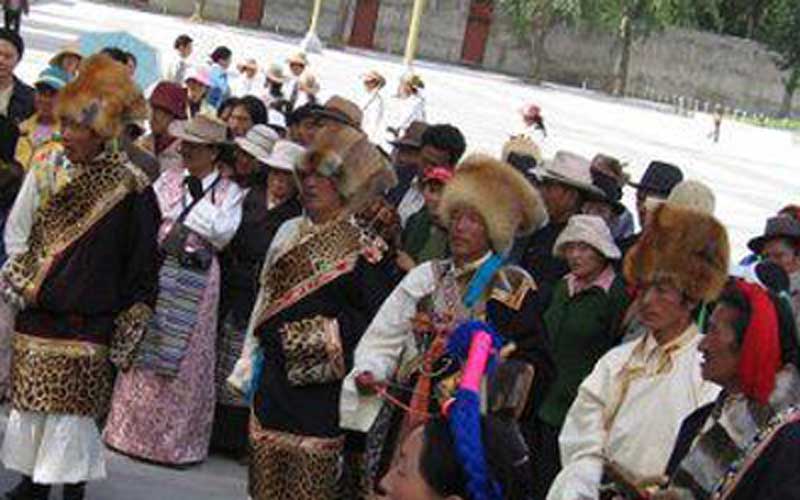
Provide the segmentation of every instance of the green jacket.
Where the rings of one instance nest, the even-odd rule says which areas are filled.
[[[552,301],[544,316],[545,324],[551,340],[552,354],[557,370],[557,377],[547,394],[539,412],[540,419],[551,426],[560,429],[582,381],[590,374],[598,360],[609,350],[619,342],[618,329],[629,303],[623,280],[617,274],[607,292],[596,285],[580,292],[573,297],[569,297],[566,278],[559,281],[554,290]]]
[[[435,224],[425,206],[421,210],[409,217],[402,235],[402,249],[412,257],[417,265],[434,259],[443,259],[449,255],[447,232]]]

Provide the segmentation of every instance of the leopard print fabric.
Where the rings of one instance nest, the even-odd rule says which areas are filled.
[[[9,284],[28,304],[35,303],[38,292],[57,256],[86,233],[89,229],[130,192],[141,191],[146,184],[137,168],[126,165],[127,159],[124,154],[103,155],[86,166],[76,165],[77,174],[69,183],[50,198],[49,202],[41,206],[35,214],[28,242],[28,250],[11,258],[4,268],[4,278]]]
[[[83,342],[45,339],[19,334],[14,335],[11,374],[11,395],[12,407],[16,410],[86,416],[95,418],[101,416],[107,411],[112,389],[112,371],[106,347]]]
[[[297,386],[326,383],[340,380],[346,375],[343,349],[339,329],[338,321],[334,318],[328,318],[321,316],[284,324],[280,329],[283,345],[284,355],[286,359],[287,377],[290,384]]]
[[[339,499],[338,486],[341,477],[342,457],[344,438],[322,438],[296,435],[288,433],[263,429],[254,414],[250,421],[250,452],[248,492],[253,500],[335,500]]]

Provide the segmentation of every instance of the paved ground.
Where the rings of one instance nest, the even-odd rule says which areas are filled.
[[[590,157],[600,151],[616,155],[628,163],[634,178],[638,178],[650,160],[656,158],[678,163],[689,176],[712,184],[717,192],[718,214],[730,229],[735,255],[743,256],[745,240],[761,230],[764,218],[790,200],[799,201],[800,176],[796,175],[798,150],[790,134],[725,122],[721,142],[713,145],[706,136],[712,126],[710,116],[699,114],[692,118],[679,117],[652,105],[632,101],[620,102],[598,94],[554,86],[534,87],[509,77],[439,64],[421,63],[416,67],[426,81],[429,121],[457,123],[464,131],[471,151],[499,152],[502,143],[520,125],[516,111],[526,101],[534,101],[542,106],[549,131],[547,150],[570,149]],[[196,54],[205,56],[217,45],[226,44],[233,49],[236,62],[252,56],[264,66],[271,61],[281,61],[296,48],[298,41],[258,32],[211,24],[197,25],[181,19],[80,0],[38,0],[23,24],[23,34],[29,47],[18,73],[31,82],[56,49],[86,32],[125,29],[144,38],[170,56],[172,40],[183,31],[195,38]],[[89,498],[114,500],[190,498],[199,500],[243,498],[245,469],[225,459],[213,458],[203,465],[183,471],[140,464],[110,453],[109,480],[92,487]],[[405,71],[399,59],[373,53],[328,51],[322,56],[313,56],[311,65],[322,80],[323,94],[340,93],[352,96],[360,90],[358,76],[370,68],[380,68],[392,83]],[[0,470],[0,487],[8,487],[15,480],[11,473]],[[632,207],[633,193],[627,193],[626,202]]]

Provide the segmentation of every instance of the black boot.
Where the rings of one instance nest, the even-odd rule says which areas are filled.
[[[8,500],[49,500],[50,485],[35,484],[29,476],[23,476],[22,480],[17,485],[15,488],[5,494],[5,498]]]
[[[5,493],[5,500],[25,500],[29,499],[32,492],[33,487],[33,483],[31,477],[27,476],[22,476],[21,481],[11,490]]]
[[[81,483],[69,484],[65,484],[63,487],[63,493],[62,500],[83,500],[85,495],[86,481]]]

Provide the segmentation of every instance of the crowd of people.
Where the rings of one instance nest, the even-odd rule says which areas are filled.
[[[157,465],[185,467],[205,461],[209,452],[224,453],[248,466],[248,493],[253,500],[392,499],[396,500],[765,499],[800,498],[800,375],[800,206],[790,205],[767,220],[765,230],[749,242],[750,256],[732,265],[726,228],[714,217],[714,189],[684,175],[679,166],[654,159],[636,183],[609,150],[590,159],[568,151],[550,151],[542,110],[533,103],[520,109],[521,134],[512,134],[498,155],[472,154],[457,124],[428,123],[420,75],[403,76],[397,96],[384,99],[385,77],[375,70],[363,75],[364,101],[358,104],[338,95],[319,101],[320,82],[304,53],[296,53],[262,73],[253,59],[232,67],[232,50],[218,46],[203,65],[193,64],[191,38],[181,34],[163,79],[145,94],[135,83],[136,58],[114,46],[92,55],[67,47],[55,56],[30,88],[13,74],[24,53],[24,41],[12,30],[0,30],[0,220],[4,228],[0,294],[0,389],[11,407],[0,455],[5,467],[23,476],[6,499],[46,499],[58,485],[65,500],[84,499],[88,482],[106,477],[105,448]],[[636,191],[636,215],[621,202],[625,189]]]

